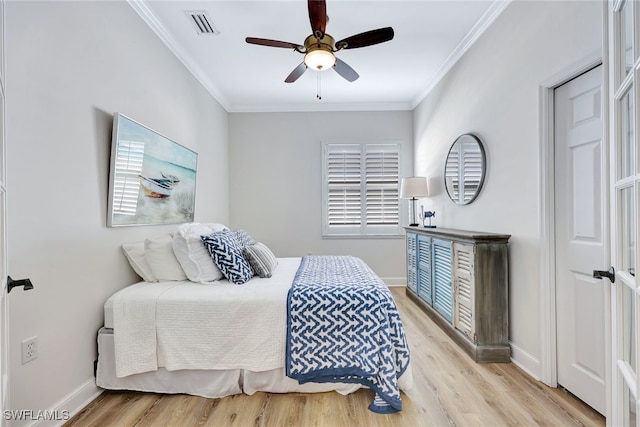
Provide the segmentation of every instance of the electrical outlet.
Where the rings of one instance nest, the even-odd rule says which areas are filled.
[[[37,358],[38,354],[37,337],[33,337],[22,341],[22,364],[25,364]]]

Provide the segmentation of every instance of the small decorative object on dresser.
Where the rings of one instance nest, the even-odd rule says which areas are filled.
[[[459,345],[477,362],[510,362],[510,347],[508,341],[508,250],[507,245],[510,235],[448,229],[422,228],[405,227],[407,254],[407,295],[413,301]]]
[[[435,215],[435,211],[423,211],[422,216],[423,226],[426,228],[436,228],[436,225],[432,224],[432,220]],[[428,224],[425,223],[425,219],[426,221],[428,218]]]

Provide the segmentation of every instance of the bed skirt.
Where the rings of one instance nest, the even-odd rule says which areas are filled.
[[[98,334],[98,359],[96,375],[96,385],[104,389],[117,390],[126,390],[172,394],[186,394],[210,398],[218,398],[241,393],[252,394],[259,391],[275,393],[285,393],[294,392],[311,393],[335,391],[344,395],[351,393],[362,387],[358,384],[330,383],[313,383],[299,384],[296,380],[286,377],[284,367],[270,371],[256,372],[241,369],[229,370],[185,370],[169,371],[163,368],[153,371],[136,374],[120,378],[116,377],[113,329],[101,328]],[[410,369],[400,379],[400,388],[408,389],[412,380]],[[403,379],[407,380],[408,384],[403,384]]]

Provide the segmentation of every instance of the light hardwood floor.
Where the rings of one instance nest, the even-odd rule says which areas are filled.
[[[284,394],[257,393],[252,396],[238,395],[217,400],[184,395],[164,395],[149,393],[106,391],[65,424],[65,426],[329,426],[359,426],[363,427],[384,426],[532,426],[605,426],[603,417],[567,392],[549,387],[534,380],[513,364],[475,364],[464,352],[406,297],[404,288],[394,288],[392,292],[399,308],[411,349],[414,387],[403,394],[403,412],[390,415],[379,415],[366,410],[374,394],[369,390],[363,389],[345,397],[335,392],[315,394]]]

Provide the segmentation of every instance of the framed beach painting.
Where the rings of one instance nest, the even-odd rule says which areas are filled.
[[[196,185],[197,153],[192,151],[145,126],[119,113],[114,114],[110,170],[108,212],[107,223],[108,227],[167,224],[190,222],[194,220]]]

